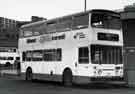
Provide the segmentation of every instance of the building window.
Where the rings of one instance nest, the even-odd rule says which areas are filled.
[[[11,36],[8,34],[5,35],[7,39],[8,38]]]

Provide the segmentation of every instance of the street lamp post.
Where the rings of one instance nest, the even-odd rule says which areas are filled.
[[[86,0],[84,2],[84,10],[86,13],[87,4]]]

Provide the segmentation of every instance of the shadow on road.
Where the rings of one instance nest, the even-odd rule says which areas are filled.
[[[104,89],[102,90],[107,89],[124,89],[128,88],[125,83],[119,82],[111,82],[110,83],[108,82],[109,83],[105,82],[100,83],[102,82],[98,83],[100,82],[94,82],[96,83],[82,84],[74,84],[70,87],[65,87],[68,88],[83,89]],[[19,82],[22,82],[30,85],[31,84],[36,84],[46,86],[60,88],[65,88],[61,82],[55,82],[51,81],[39,80],[27,81],[23,80],[19,77],[15,76],[8,76],[4,77],[6,78],[14,80],[19,80]]]
[[[66,88],[72,88],[87,89],[123,89],[128,88],[125,83],[115,82],[114,84],[113,82],[109,83],[104,83],[106,82],[103,83],[99,82],[101,83],[98,82],[94,82],[96,83],[82,84],[74,84],[71,86]],[[56,87],[66,87],[64,86],[63,85],[63,84],[59,82],[47,81],[45,81],[41,80],[43,81],[39,80],[34,80],[31,82],[38,83],[39,83],[47,85],[52,85]]]

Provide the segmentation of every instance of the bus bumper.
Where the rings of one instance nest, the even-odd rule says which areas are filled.
[[[112,77],[91,77],[90,80],[93,81],[123,81],[124,79],[124,78],[119,76],[116,76]]]
[[[119,77],[114,76],[116,77],[95,77],[81,76],[74,76],[73,78],[73,82],[77,83],[78,84],[87,84],[85,83],[89,84],[87,83],[98,82],[104,82],[117,81],[124,81],[124,78],[122,77],[117,76]]]

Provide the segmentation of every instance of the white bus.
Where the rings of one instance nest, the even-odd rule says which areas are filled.
[[[66,85],[70,85],[74,82],[79,82],[83,83],[98,80],[108,79],[109,80],[123,78],[123,67],[122,58],[123,40],[121,28],[120,16],[119,14],[108,10],[95,9],[85,12],[78,13],[66,16],[48,20],[41,21],[25,25],[22,26],[20,30],[19,46],[19,50],[22,57],[21,60],[21,72],[24,78],[25,75],[26,80],[39,79],[58,81],[62,81]]]
[[[10,66],[8,65],[14,64],[15,60],[19,60],[20,59],[19,54],[16,48],[12,48],[2,47],[0,49],[0,64],[3,65]]]

